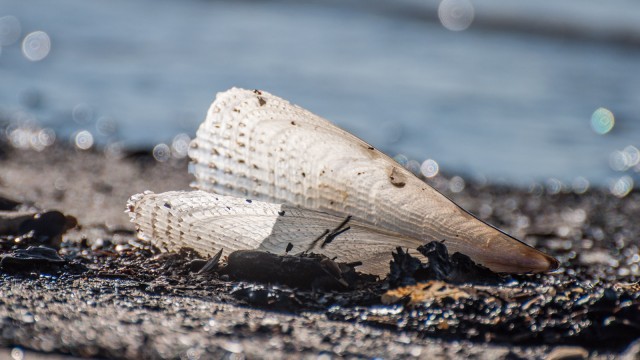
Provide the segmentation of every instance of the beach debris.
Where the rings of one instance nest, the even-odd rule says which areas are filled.
[[[390,264],[390,271],[388,279],[390,290],[383,294],[381,301],[385,304],[390,304],[405,300],[410,305],[434,301],[440,301],[447,298],[457,300],[464,298],[468,298],[477,293],[474,288],[480,285],[498,285],[504,283],[506,278],[480,265],[475,264],[470,258],[457,252],[450,256],[445,245],[441,242],[434,241],[417,248],[419,252],[429,260],[425,264],[419,259],[412,256],[401,248],[397,248],[393,255],[394,260]],[[499,292],[492,288],[484,287],[484,292]]]
[[[201,269],[196,273],[200,274],[210,274],[216,272],[219,266],[219,262],[222,255],[223,250],[220,250],[217,254],[205,263],[204,264]]]
[[[11,199],[0,196],[0,211],[14,211],[19,207],[21,203]]]
[[[286,205],[255,201],[248,202],[246,199],[209,193],[200,191],[156,193],[151,192],[135,195],[128,202],[128,213],[138,229],[138,237],[151,243],[162,250],[176,252],[184,248],[191,248],[202,256],[212,257],[220,249],[230,252],[238,250],[258,250],[280,255],[289,253],[312,252],[343,263],[361,263],[357,271],[382,276],[387,274],[392,250],[396,247],[414,243],[414,250],[421,244],[400,234],[389,232],[355,220],[348,220],[348,230],[344,232],[346,219],[322,212],[298,208]],[[333,234],[331,242],[322,241]]]
[[[583,347],[577,346],[557,346],[548,353],[546,357],[547,360],[576,360],[587,359],[589,355],[589,351]]]
[[[471,287],[464,288],[438,280],[430,280],[432,281],[423,282],[387,291],[381,298],[382,303],[389,305],[400,301],[405,300],[412,305],[422,303],[426,303],[430,301],[441,301],[445,299],[451,299],[456,301],[465,298],[469,298],[474,291]]]
[[[440,279],[452,283],[498,284],[503,283],[505,278],[485,267],[475,263],[467,256],[458,252],[450,256],[449,255],[446,245],[442,242],[433,241],[425,245],[418,247],[418,251],[428,259],[428,267],[430,271],[430,276],[434,279]]]
[[[325,255],[334,250],[338,261],[347,262],[361,260],[363,265],[361,270],[379,274],[391,258],[391,251],[398,246],[414,249],[428,241],[444,240],[451,251],[463,253],[478,263],[496,272],[517,273],[545,272],[557,268],[558,262],[553,258],[521,242],[471,215],[371,145],[315,115],[267,92],[233,89],[218,94],[189,149],[195,188],[217,194],[217,201],[223,200],[228,208],[226,215],[217,207],[214,215],[205,208],[213,202],[201,192],[173,194],[184,197],[198,209],[194,217],[208,217],[208,222],[186,228],[180,224],[199,220],[188,220],[189,211],[175,218],[171,208],[161,209],[164,214],[151,220],[158,205],[148,205],[144,195],[136,195],[129,201],[129,211],[139,213],[131,218],[142,229],[141,236],[172,248],[191,247],[204,255],[211,256],[212,249],[261,249],[280,254],[290,241],[296,248],[304,243],[310,251],[316,243],[307,241],[317,239]],[[249,198],[262,205],[251,211],[267,209],[267,215],[244,213],[243,201],[251,205]],[[166,231],[149,232],[149,224],[161,225]],[[276,209],[286,214],[279,217],[273,216]],[[316,235],[299,232],[306,229]],[[286,220],[296,217],[295,224]],[[358,238],[349,243],[349,236]],[[172,197],[171,205],[179,199]],[[212,236],[201,236],[202,231]]]
[[[349,288],[349,284],[342,273],[353,272],[353,268],[333,261],[325,256],[317,254],[283,255],[278,255],[256,250],[239,250],[231,253],[227,259],[227,264],[219,273],[229,275],[231,279],[264,283],[277,283],[297,288],[325,290],[344,290]]]
[[[0,237],[0,246],[27,245],[45,245],[56,249],[60,247],[61,239],[61,235],[77,225],[77,221],[74,217],[66,215],[57,210],[46,211],[30,208],[23,210],[20,203],[4,198],[0,198]]]
[[[347,264],[337,263],[323,255],[310,253],[302,253],[295,255],[279,255],[257,250],[240,250],[232,252],[229,256],[222,258],[222,249],[208,261],[199,259],[192,260],[188,264],[190,271],[202,275],[215,275],[238,281],[243,281],[267,284],[281,284],[294,288],[320,290],[344,290],[352,288],[361,282],[376,281],[377,277],[368,277],[355,271],[356,264]]]
[[[455,284],[470,283],[481,285],[496,285],[504,283],[507,278],[498,274],[483,266],[475,264],[468,256],[456,252],[450,257],[446,245],[441,242],[433,241],[418,247],[418,251],[429,261],[425,263],[399,248],[393,253],[393,260],[390,264],[390,271],[388,279],[390,287],[413,285],[425,280],[437,280]]]
[[[304,306],[298,299],[299,292],[293,289],[276,287],[270,285],[251,283],[240,283],[231,291],[231,295],[238,301],[248,305],[267,309],[291,312]]]
[[[8,273],[22,272],[54,270],[59,266],[65,263],[66,261],[58,255],[57,251],[51,248],[42,246],[30,246],[25,249],[15,249],[12,253],[0,255],[0,271]]]
[[[614,284],[613,289],[620,291],[626,291],[632,293],[636,293],[640,292],[640,282],[635,282],[631,283],[618,283]]]

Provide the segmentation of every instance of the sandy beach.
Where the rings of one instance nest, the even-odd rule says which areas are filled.
[[[138,359],[279,358],[432,358],[436,357],[493,359],[586,357],[603,358],[614,355],[637,358],[640,347],[634,340],[640,336],[640,303],[634,283],[638,277],[637,241],[640,193],[635,191],[622,200],[595,189],[581,195],[566,193],[550,194],[543,188],[521,189],[468,183],[462,193],[449,192],[447,179],[441,176],[429,182],[472,212],[558,258],[563,265],[556,274],[511,277],[507,285],[475,292],[466,300],[425,303],[383,305],[379,299],[388,286],[381,282],[368,289],[324,293],[291,289],[284,286],[245,283],[193,273],[189,268],[194,253],[161,254],[138,240],[124,210],[128,196],[146,190],[161,191],[187,189],[191,180],[185,159],[159,163],[143,152],[123,157],[109,157],[97,151],[80,151],[57,145],[42,152],[2,149],[0,183],[0,196],[42,209],[59,211],[76,218],[78,225],[64,234],[58,253],[65,262],[51,267],[36,266],[16,271],[4,268],[0,276],[1,353],[4,357],[21,348],[30,356],[55,359],[59,356]],[[11,254],[27,245],[4,234],[2,255]]]

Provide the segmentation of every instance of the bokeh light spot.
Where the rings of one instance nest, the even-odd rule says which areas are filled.
[[[8,138],[10,143],[14,148],[19,149],[28,149],[30,146],[30,137],[31,133],[29,129],[25,127],[17,127],[8,131]]]
[[[633,167],[639,164],[640,162],[640,150],[634,146],[632,145],[628,145],[630,146],[625,147],[623,151],[625,155],[628,167]]]
[[[94,139],[92,133],[86,130],[82,130],[75,135],[74,142],[76,147],[81,150],[86,150],[90,149],[93,145],[94,143]]]
[[[453,176],[449,181],[449,190],[454,193],[458,193],[464,190],[466,184],[465,183],[464,179],[463,179],[459,176]]]
[[[30,140],[32,148],[38,151],[41,151],[55,143],[56,135],[54,130],[49,128],[45,128],[34,132]]]
[[[421,166],[419,162],[415,160],[409,160],[404,167],[412,173],[417,176],[419,176],[421,171]]]
[[[439,171],[439,166],[437,162],[432,159],[428,159],[424,161],[420,167],[420,171],[423,175],[424,176],[428,178],[431,178],[437,175]]]
[[[21,349],[16,347],[12,349],[10,354],[12,360],[24,360],[24,351]]]
[[[56,135],[54,130],[49,128],[46,128],[39,131],[38,136],[41,143],[46,146],[50,146],[53,145],[56,139]]]
[[[480,207],[478,215],[483,219],[487,219],[489,217],[493,214],[493,209],[489,204],[483,203]]]
[[[36,31],[28,34],[24,39],[22,45],[22,51],[24,55],[28,60],[33,61],[38,61],[42,60],[47,57],[51,49],[51,43],[50,38],[48,34],[42,31]]]
[[[610,154],[609,159],[609,165],[612,170],[617,171],[625,171],[629,168],[626,154],[624,152],[620,151],[615,151]]]
[[[0,46],[7,46],[12,44],[18,40],[20,36],[21,32],[21,26],[19,20],[15,16],[9,15],[7,16],[0,17]]]
[[[640,151],[635,146],[629,145],[622,150],[617,150],[613,152],[609,155],[609,165],[612,170],[617,171],[626,171],[637,166],[640,162]]]
[[[531,182],[528,187],[528,190],[530,194],[537,197],[541,196],[544,192],[544,185],[537,182]]]
[[[623,176],[616,180],[615,180],[610,183],[610,190],[613,195],[617,197],[622,198],[629,194],[633,188],[634,184],[633,179],[629,176]]]
[[[170,147],[166,144],[162,143],[156,145],[153,149],[153,157],[159,162],[165,162],[169,160],[171,156],[171,151]]]
[[[548,194],[554,195],[559,193],[561,192],[563,188],[563,184],[559,179],[555,178],[550,178],[546,181],[545,186]]]
[[[595,110],[591,117],[591,126],[594,131],[599,134],[603,135],[611,131],[615,123],[615,119],[613,113],[609,110],[605,108],[599,108]]]
[[[393,159],[399,164],[404,167],[407,164],[408,160],[407,156],[406,156],[402,154],[397,154]]]
[[[470,0],[444,0],[440,2],[438,9],[438,16],[443,26],[449,30],[454,31],[462,31],[467,29],[473,21],[475,13],[473,5]]]
[[[38,151],[41,151],[55,143],[56,138],[56,134],[54,130],[49,128],[43,128],[38,125],[35,120],[30,118],[28,114],[24,114],[23,122],[19,123],[14,123],[10,124],[0,132],[0,141],[2,141],[2,136],[4,135],[9,144],[14,148],[23,150],[30,149]]]
[[[108,116],[103,116],[97,119],[95,126],[97,131],[99,135],[104,136],[111,136],[116,134],[117,130],[117,122],[112,118]]]
[[[188,134],[182,133],[175,136],[172,142],[171,150],[174,157],[179,159],[186,157],[188,152],[189,146],[191,139]]]
[[[589,189],[590,185],[590,183],[586,178],[582,177],[577,177],[573,180],[572,184],[572,188],[574,193],[579,194],[583,194]]]

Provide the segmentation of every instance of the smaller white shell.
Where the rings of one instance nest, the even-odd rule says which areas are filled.
[[[183,192],[176,191],[158,194],[147,192],[132,196],[127,204],[131,219],[138,227],[139,237],[152,243],[163,250],[177,251],[188,246],[203,256],[211,256],[223,248],[226,254],[232,251],[247,249],[257,249],[285,255],[287,247],[291,247],[290,253],[297,253],[309,250],[313,252],[322,254],[341,262],[363,261],[360,271],[382,276],[388,272],[392,251],[398,246],[416,248],[421,242],[399,234],[379,229],[352,219],[345,225],[350,229],[337,236],[334,240],[322,247],[322,235],[337,228],[346,219],[321,212],[289,206],[215,194],[201,191]]]

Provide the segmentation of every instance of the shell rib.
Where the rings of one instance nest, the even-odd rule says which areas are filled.
[[[217,95],[189,150],[196,188],[220,194],[251,198],[274,203],[281,203],[331,214],[341,218],[350,215],[358,222],[369,225],[371,229],[399,234],[403,240],[390,242],[389,251],[397,244],[411,248],[429,241],[444,241],[451,252],[458,251],[469,256],[475,261],[495,271],[512,273],[543,272],[555,269],[559,265],[555,259],[523,243],[474,217],[372,146],[324,119],[269,93],[234,88]],[[365,245],[357,250],[364,254],[371,250]]]
[[[290,242],[289,254],[310,250],[344,262],[362,261],[359,271],[379,275],[387,274],[389,267],[388,262],[391,248],[411,245],[413,249],[421,244],[412,239],[353,220],[348,221],[349,230],[342,233],[322,248],[322,241],[316,241],[321,235],[341,224],[345,218],[281,204],[270,203],[197,191],[185,192],[176,191],[157,194],[149,192],[132,196],[128,204],[128,211],[132,220],[138,227],[138,236],[165,250],[176,251],[187,246],[206,256],[212,256],[221,248],[228,252],[247,249],[258,249],[277,254],[285,254]]]

